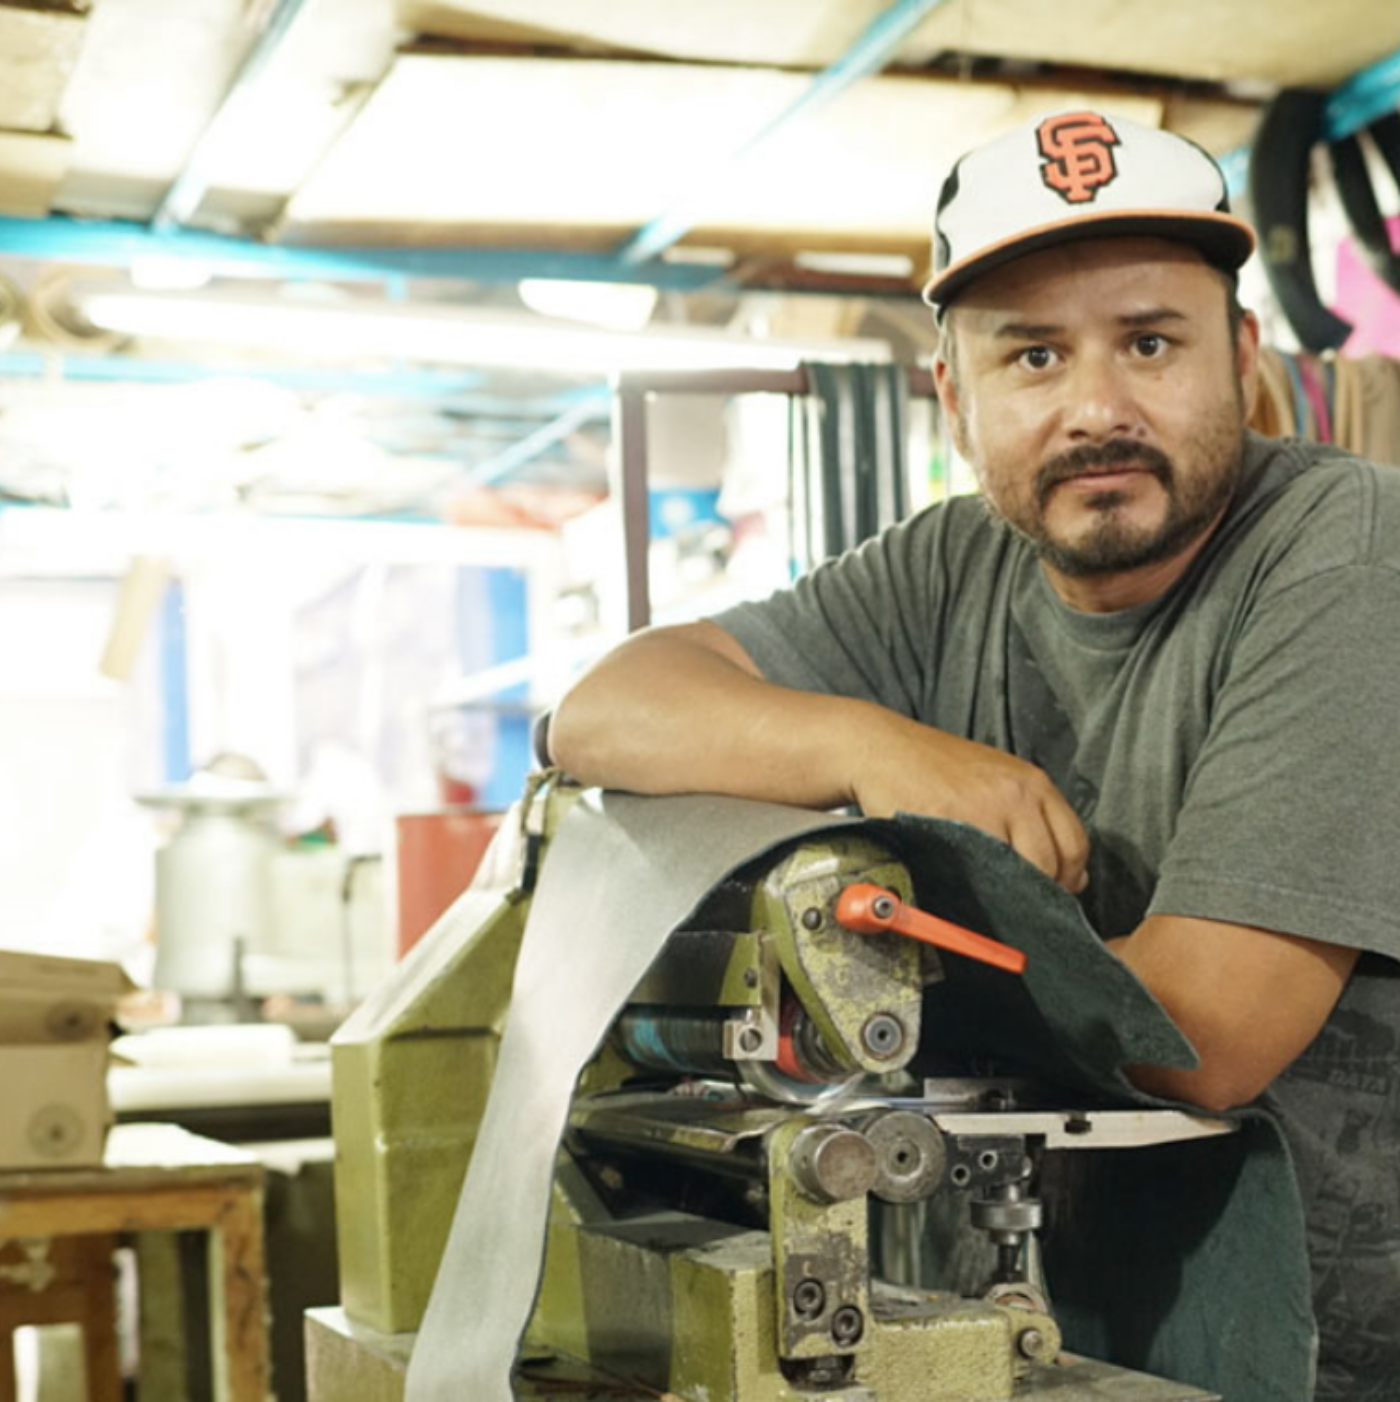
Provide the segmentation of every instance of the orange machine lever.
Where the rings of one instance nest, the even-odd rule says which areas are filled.
[[[870,883],[853,883],[842,891],[836,903],[836,918],[845,927],[857,933],[868,935],[889,931],[971,958],[1013,973],[1022,974],[1026,963],[1026,954],[1007,945],[905,904],[894,892]]]

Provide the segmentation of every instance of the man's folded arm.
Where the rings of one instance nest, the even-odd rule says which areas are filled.
[[[864,699],[793,689],[767,681],[742,645],[718,624],[703,622],[639,633],[604,658],[562,699],[550,726],[550,758],[579,782],[652,794],[708,792],[821,809],[854,804],[868,817],[888,817],[900,811],[966,822],[1004,841],[1073,893],[1087,882],[1088,835],[1070,806],[1041,769],[1013,756],[934,728]]]
[[[702,622],[648,630],[629,639],[598,662],[562,699],[548,728],[551,760],[580,782],[650,794],[709,792],[828,809],[853,801],[842,772],[844,750],[861,714],[880,710],[869,703],[780,687],[766,681],[742,645],[718,624]]]
[[[1201,1067],[1189,1072],[1146,1066],[1129,1068],[1130,1078],[1144,1091],[1218,1111],[1252,1102],[1314,1040],[1337,1003],[1358,956],[1356,949],[1221,921],[1172,915],[1153,915],[1128,936],[1107,943],[1155,995],[1198,1052]]]

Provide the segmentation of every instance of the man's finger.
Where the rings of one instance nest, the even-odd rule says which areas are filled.
[[[1053,879],[1063,884],[1060,873],[1062,864],[1061,855],[1050,828],[1039,809],[1031,809],[1013,816],[1008,823],[1008,842],[1019,854]]]
[[[1059,793],[1055,792],[1044,806],[1045,821],[1059,854],[1059,865],[1055,876],[1057,881],[1073,894],[1078,894],[1087,886],[1088,876],[1087,867],[1090,845],[1087,833],[1079,817]]]

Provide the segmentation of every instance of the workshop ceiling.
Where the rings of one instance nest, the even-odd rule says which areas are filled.
[[[885,296],[877,318],[903,355],[927,336],[912,291],[925,270],[928,222],[939,173],[960,150],[1034,112],[1088,101],[1184,132],[1222,154],[1249,141],[1262,103],[1281,85],[1331,87],[1400,48],[1400,7],[1390,0],[1305,5],[1268,0],[958,0],[922,6],[882,0],[85,0],[0,0],[0,217],[0,258],[23,293],[44,276],[46,230],[70,229],[74,219],[175,233],[197,230],[289,250],[379,248],[513,254],[512,269],[560,255],[588,275],[664,282],[657,270],[680,269],[713,280],[705,294],[664,293],[652,319],[734,327],[753,289]],[[468,425],[489,419],[460,408],[510,388],[515,419],[483,428],[473,461],[498,458],[505,442],[565,413],[581,377],[526,383],[518,372],[465,378],[441,439],[424,434],[421,402],[398,437],[461,453]],[[462,308],[519,310],[513,277],[489,276],[467,261],[448,276],[359,283],[336,292],[357,304],[394,297]],[[814,80],[890,21],[913,16],[866,75],[824,101],[811,101]],[[66,335],[66,349],[110,350],[114,342],[58,313],[26,320],[27,336]],[[672,222],[649,255],[615,256],[665,216]],[[596,471],[598,429],[579,413],[575,441]],[[827,314],[827,334],[870,329],[847,309]],[[268,273],[259,295],[281,295],[279,276]],[[125,339],[123,352],[151,351],[153,342]]]
[[[954,0],[931,9],[873,76],[784,126],[737,169],[724,170],[725,158],[800,97],[815,71],[840,61],[891,0],[482,0],[472,3],[312,0],[275,7],[292,18],[253,76],[226,99],[272,0],[75,0],[73,6],[0,4],[0,192],[6,211],[150,219],[201,143],[202,196],[188,222],[288,239],[608,248],[654,216],[694,199],[697,230],[686,239],[793,248],[807,242],[914,249],[925,234],[932,181],[953,154],[1031,111],[1093,94],[1231,144],[1249,135],[1256,97],[1281,84],[1331,86],[1400,46],[1400,9],[1389,0],[1353,0],[1324,6],[1243,0]]]

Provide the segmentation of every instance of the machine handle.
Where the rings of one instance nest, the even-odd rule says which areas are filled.
[[[894,892],[870,883],[852,883],[841,892],[836,904],[836,918],[844,926],[859,934],[869,935],[889,931],[959,954],[1016,974],[1023,972],[1027,960],[1024,953],[1000,942],[978,934],[904,903]]]

